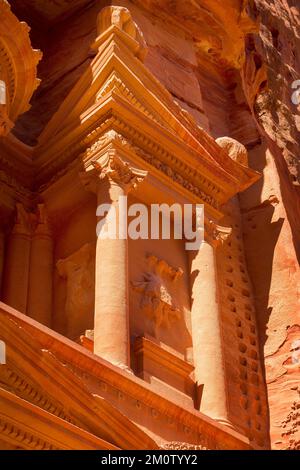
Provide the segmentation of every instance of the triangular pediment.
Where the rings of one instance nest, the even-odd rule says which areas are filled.
[[[106,132],[112,129],[121,134],[137,147],[141,145],[142,150],[150,152],[153,146],[159,146],[159,160],[164,153],[176,156],[177,160],[190,167],[190,174],[198,174],[202,193],[208,195],[202,200],[210,205],[210,198],[215,210],[236,193],[248,187],[259,178],[258,173],[232,160],[213,138],[197,125],[194,119],[175,102],[170,94],[145,66],[141,58],[140,49],[145,46],[120,26],[113,24],[102,32],[92,46],[95,55],[90,64],[41,134],[36,151],[37,157],[42,161],[56,159],[65,148],[78,148],[82,152]],[[149,141],[148,147],[139,143]]]
[[[17,406],[25,411],[32,406],[32,413],[38,414],[37,408],[41,409],[40,416],[41,423],[37,428],[43,429],[44,413],[48,414],[46,418],[53,421],[58,425],[57,420],[64,421],[70,432],[77,428],[82,429],[82,435],[87,439],[88,435],[96,436],[99,440],[100,448],[112,448],[133,449],[138,448],[153,449],[157,447],[155,442],[111,403],[93,389],[92,385],[85,380],[84,375],[65,361],[63,362],[49,350],[44,349],[38,341],[16,321],[12,321],[0,308],[1,332],[1,339],[6,343],[6,364],[0,365],[0,418],[5,415],[4,406],[15,401]],[[13,420],[13,415],[8,417]],[[9,395],[15,395],[15,399]],[[52,439],[49,435],[48,441]]]

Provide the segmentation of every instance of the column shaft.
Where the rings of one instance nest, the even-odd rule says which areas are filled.
[[[27,314],[32,318],[47,326],[51,327],[52,305],[52,298],[53,294],[52,290],[53,276],[53,242],[50,233],[44,232],[38,228],[35,233],[31,245],[30,262],[29,285],[28,303]]]
[[[195,368],[195,377],[198,385],[203,385],[203,392],[201,398],[200,411],[209,416],[225,424],[229,424],[226,391],[225,370],[224,366],[220,316],[218,301],[218,293],[214,249],[209,243],[203,241],[197,253],[191,252],[191,256],[194,256],[191,263],[191,273],[193,281],[192,292],[192,307],[191,312],[193,344]]]
[[[128,297],[128,251],[127,240],[120,239],[117,232],[117,239],[105,239],[97,237],[96,254],[95,301],[94,347],[94,353],[113,363],[126,368],[130,368],[130,355]],[[123,189],[113,182],[109,182],[109,190],[105,181],[103,181],[99,186],[98,195],[98,206],[103,203],[112,204],[116,211],[117,219],[117,228],[119,213],[118,198],[125,194]],[[102,229],[107,230],[107,216],[104,228]]]
[[[30,246],[31,242],[29,233],[23,232],[23,233],[16,230],[10,236],[8,244],[6,262],[3,295],[4,302],[23,313],[26,313],[28,292],[29,269],[30,255]]]

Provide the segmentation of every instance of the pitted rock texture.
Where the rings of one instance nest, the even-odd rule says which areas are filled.
[[[294,83],[300,79],[300,0],[197,0],[122,0],[114,2],[77,1],[81,8],[74,13],[66,7],[67,1],[45,2],[42,13],[34,0],[12,1],[11,5],[19,19],[25,19],[32,28],[31,35],[34,46],[43,50],[44,55],[39,67],[38,74],[42,81],[31,102],[32,108],[17,121],[14,133],[27,144],[35,145],[41,132],[90,62],[90,45],[96,37],[96,18],[99,8],[112,3],[128,7],[144,34],[149,50],[146,65],[171,93],[176,101],[195,118],[197,123],[216,138],[227,136],[236,139],[247,148],[250,167],[262,173],[262,178],[250,189],[240,195],[241,226],[247,270],[252,284],[265,384],[261,384],[261,395],[266,387],[270,422],[268,431],[272,448],[278,449],[299,448],[299,391],[300,365],[292,360],[294,344],[300,337],[299,327],[300,321],[299,297],[300,283],[299,267],[300,251],[300,202],[299,195],[300,172],[299,157],[300,105],[293,103]],[[238,379],[229,373],[229,392],[236,389]],[[252,423],[250,417],[244,432],[250,435]],[[232,345],[227,340],[228,356]]]

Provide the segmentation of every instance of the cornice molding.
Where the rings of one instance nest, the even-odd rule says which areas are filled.
[[[96,55],[89,66],[43,131],[35,152],[35,166],[37,178],[37,186],[44,185],[58,172],[72,161],[78,159],[79,164],[81,155],[107,131],[113,130],[129,141],[135,151],[141,158],[146,157],[149,163],[157,169],[156,177],[163,173],[174,180],[173,174],[178,175],[176,182],[199,198],[216,217],[219,207],[235,194],[252,184],[259,177],[257,173],[231,160],[225,151],[176,104],[169,93],[146,68],[142,62],[146,47],[142,38],[142,34],[132,20],[128,10],[118,7],[110,7],[101,11],[98,18],[99,36],[92,47]]]
[[[94,391],[90,390],[85,380],[72,371],[71,366],[62,361],[51,351],[42,347],[40,343],[30,333],[25,331],[20,324],[8,319],[1,318],[1,337],[5,341],[7,350],[7,366],[14,371],[22,368],[22,375],[28,376],[38,383],[43,390],[47,390],[47,394],[51,400],[57,400],[63,405],[64,415],[75,421],[77,427],[92,433],[96,436],[124,449],[133,449],[137,448],[148,449],[153,449],[157,448],[156,444],[145,432],[140,429],[111,404],[99,396]],[[41,402],[36,404],[42,408]],[[90,407],[85,407],[88,402]],[[70,396],[69,390],[73,390]],[[47,412],[51,414],[50,408]]]
[[[20,398],[7,390],[0,388],[0,429],[1,439],[9,445],[27,450],[119,450],[119,448],[108,442],[42,409]]]
[[[101,389],[107,392],[110,390],[115,394],[117,390],[123,396],[136,403],[136,407],[143,408],[145,413],[155,409],[155,414],[161,416],[169,422],[177,423],[178,429],[189,430],[190,434],[200,434],[201,441],[206,447],[214,449],[251,449],[248,439],[236,432],[218,423],[199,412],[187,409],[154,392],[148,384],[132,375],[123,371],[88,351],[82,347],[0,302],[0,319],[3,326],[3,337],[6,342],[6,335],[10,341],[14,341],[14,349],[11,353],[16,354],[15,349],[22,349],[22,358],[25,350],[28,346],[28,337],[36,352],[47,351],[47,359],[56,357],[55,368],[51,363],[53,359],[46,361],[39,359],[39,363],[43,365],[43,372],[49,376],[49,367],[53,369],[53,381],[61,380],[57,374],[59,370],[58,363],[64,364],[62,384],[70,380],[69,370],[73,370],[72,377],[75,382],[80,375],[85,382],[89,377],[98,384]],[[76,395],[76,386],[68,384],[72,389]],[[30,372],[26,366],[27,374]],[[106,417],[106,412],[102,418]]]

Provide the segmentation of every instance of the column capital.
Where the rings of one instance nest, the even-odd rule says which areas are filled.
[[[15,222],[12,233],[26,236],[30,237],[32,233],[33,223],[33,219],[34,217],[32,213],[26,211],[22,203],[16,203],[16,215]]]
[[[85,171],[80,173],[81,180],[85,188],[89,191],[96,193],[98,192],[99,182],[102,180],[107,179],[112,186],[114,184],[122,188],[126,195],[132,190],[136,188],[140,182],[142,182],[149,172],[134,167],[128,162],[119,156],[117,154],[115,150],[111,150],[106,153],[106,155],[89,163],[89,164]]]
[[[52,233],[49,221],[48,215],[46,209],[45,204],[41,203],[37,205],[38,210],[36,216],[36,226],[34,234],[36,236],[42,236],[51,237]]]
[[[210,242],[214,247],[217,247],[223,244],[230,236],[232,232],[232,228],[230,227],[223,226],[216,224],[213,220],[209,220],[205,222],[205,237],[206,241]]]

